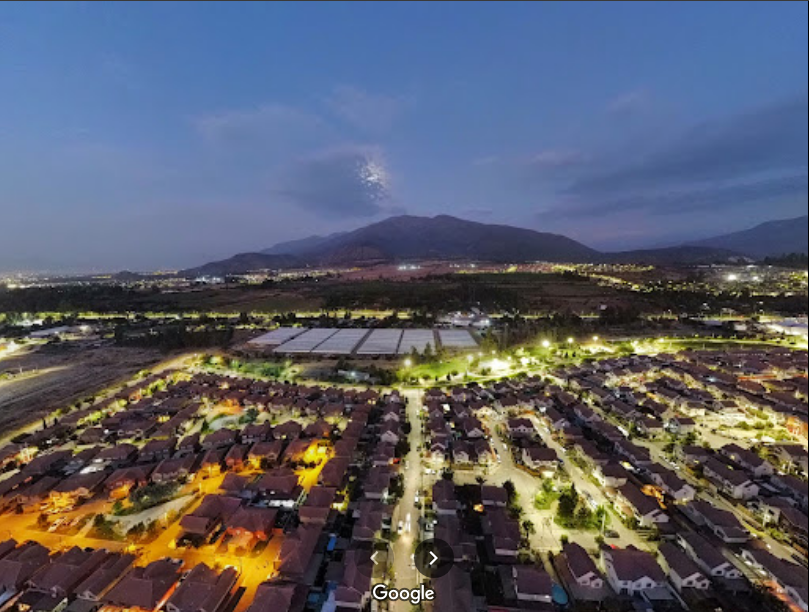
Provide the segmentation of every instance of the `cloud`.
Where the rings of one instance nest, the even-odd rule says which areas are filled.
[[[328,150],[303,158],[286,169],[277,180],[273,192],[286,201],[303,209],[334,217],[371,217],[381,213],[396,210],[390,190],[390,177],[381,151],[375,147],[353,145]]]
[[[572,149],[548,149],[539,152],[530,157],[526,163],[530,168],[539,170],[548,169],[555,169],[577,165],[581,164],[589,160],[589,156],[580,150]]]
[[[554,205],[538,215],[544,219],[554,216],[569,218],[602,217],[628,211],[657,216],[696,213],[705,214],[721,210],[750,211],[762,203],[806,203],[807,189],[808,106],[806,95],[759,108],[731,117],[707,121],[682,131],[679,135],[644,150],[627,150],[594,156],[587,163],[573,168],[562,185],[556,185]],[[542,156],[550,163],[566,158],[560,154]]]
[[[809,182],[806,173],[777,177],[764,177],[749,181],[725,183],[707,186],[687,187],[670,191],[661,191],[642,193],[631,193],[618,197],[592,199],[564,198],[550,210],[540,214],[544,217],[568,217],[599,216],[607,213],[611,215],[624,212],[645,212],[660,216],[709,211],[715,213],[724,210],[731,210],[746,205],[790,199],[806,201]]]
[[[782,103],[768,106],[730,119],[706,122],[688,130],[679,138],[638,161],[604,173],[585,177],[570,186],[569,193],[585,195],[626,192],[632,190],[689,183],[739,179],[753,174],[787,169],[806,168],[809,124],[806,119],[809,109],[806,98],[802,97]]]
[[[364,131],[379,133],[389,131],[404,109],[408,101],[402,97],[373,93],[352,86],[339,86],[327,97],[326,102],[331,111],[345,122]]]
[[[193,122],[198,133],[209,143],[222,146],[248,146],[271,143],[281,146],[294,141],[313,138],[326,130],[326,124],[316,115],[291,106],[280,104],[266,104],[255,108],[231,110],[206,114],[195,118]]]
[[[619,95],[608,102],[606,110],[609,114],[618,115],[632,115],[647,110],[650,105],[651,97],[649,93],[646,89],[635,89]]]

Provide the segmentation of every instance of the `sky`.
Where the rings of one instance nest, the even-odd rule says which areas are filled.
[[[514,3],[502,2],[268,3],[0,3],[0,270],[144,270],[181,268],[303,237],[352,229],[398,214],[455,216],[564,234],[595,248],[613,250],[675,244],[807,213],[807,2],[625,3]]]

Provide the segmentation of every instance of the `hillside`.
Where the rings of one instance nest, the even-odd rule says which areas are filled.
[[[237,274],[255,270],[274,269],[286,269],[301,266],[300,260],[290,255],[270,255],[262,253],[242,253],[224,260],[210,262],[200,266],[180,271],[179,274],[184,277],[189,278],[204,276],[224,276],[230,274]]]
[[[296,253],[319,263],[358,263],[367,261],[433,259],[460,259],[498,262],[540,260],[557,261],[588,261],[598,256],[598,252],[565,236],[509,226],[478,223],[444,215],[434,217],[398,216],[349,232],[320,239],[310,238],[310,247]],[[269,250],[276,253],[277,246]]]
[[[726,234],[690,243],[690,245],[724,249],[744,254],[754,258],[775,257],[791,253],[807,253],[809,240],[809,234],[807,230],[807,223],[809,219],[806,215],[798,218],[771,221],[760,224],[750,229]]]

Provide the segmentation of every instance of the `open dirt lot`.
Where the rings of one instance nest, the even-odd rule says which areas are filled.
[[[21,426],[34,422],[52,411],[95,393],[113,384],[124,381],[140,370],[151,367],[166,356],[155,350],[110,347],[90,348],[79,343],[66,342],[57,346],[43,346],[21,351],[6,359],[0,360],[0,373],[9,373],[9,378],[0,378],[0,436],[5,436]]]

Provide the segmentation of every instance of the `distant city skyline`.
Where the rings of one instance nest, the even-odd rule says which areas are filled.
[[[674,244],[751,227],[761,222],[807,214],[808,120],[807,3],[436,3],[8,4],[0,5],[0,228],[0,269],[95,270],[182,268],[308,236],[352,229],[398,214],[454,216],[563,234],[599,250],[613,250]]]

